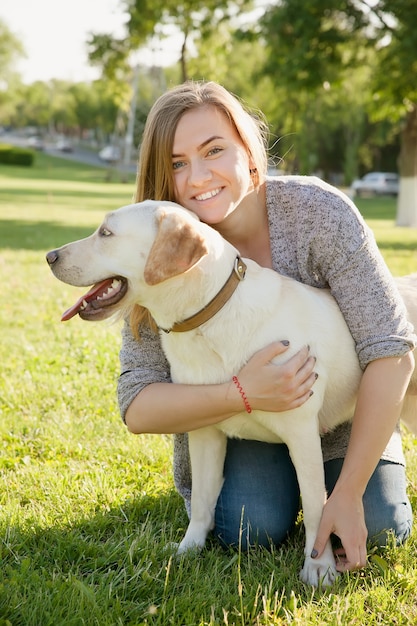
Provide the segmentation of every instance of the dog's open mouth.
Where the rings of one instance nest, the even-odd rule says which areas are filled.
[[[70,308],[61,316],[61,321],[66,321],[78,314],[83,320],[98,321],[106,318],[111,315],[111,309],[126,295],[127,289],[127,280],[121,277],[111,277],[96,284]]]

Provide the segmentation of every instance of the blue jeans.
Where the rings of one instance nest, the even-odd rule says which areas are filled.
[[[269,546],[271,542],[277,545],[283,542],[295,525],[300,507],[300,496],[296,474],[286,446],[282,444],[270,444],[254,441],[229,439],[224,470],[224,484],[216,506],[214,534],[224,546],[240,546],[244,549],[253,544]],[[380,461],[369,482],[363,498],[368,537],[372,544],[381,546],[386,543],[387,531],[393,532],[398,544],[403,542],[410,534],[412,526],[412,510],[406,491],[405,467],[388,461]],[[336,459],[325,463],[325,477],[327,490],[330,494],[338,478],[344,459]]]

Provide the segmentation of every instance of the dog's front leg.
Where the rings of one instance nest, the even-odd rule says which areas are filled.
[[[322,514],[323,507],[326,500],[326,495],[323,460],[319,433],[314,420],[310,416],[303,425],[299,424],[300,429],[292,440],[287,440],[289,451],[296,470],[301,496],[306,537],[305,548],[305,561],[299,577],[306,583],[315,586],[328,586],[333,583],[337,575],[332,548],[329,540],[321,556],[315,559],[311,559],[311,554],[317,534]]]
[[[223,484],[223,473],[227,439],[225,434],[215,427],[209,427],[189,433],[189,446],[192,476],[191,517],[187,531],[178,549],[179,554],[191,548],[203,548],[208,532],[213,528],[215,507]]]

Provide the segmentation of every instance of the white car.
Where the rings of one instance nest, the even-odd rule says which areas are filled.
[[[98,155],[100,159],[106,162],[111,163],[115,163],[119,161],[121,157],[121,153],[120,149],[116,146],[108,145],[101,150]]]
[[[367,174],[361,179],[354,180],[351,187],[354,194],[358,196],[365,195],[398,195],[399,187],[399,178],[396,173],[376,172],[372,172]]]
[[[44,150],[45,146],[44,142],[41,136],[39,136],[35,135],[30,137],[27,142],[28,147],[32,148],[36,150],[40,151]]]
[[[70,140],[66,138],[59,138],[56,144],[56,149],[62,152],[72,152],[73,150],[73,146]]]

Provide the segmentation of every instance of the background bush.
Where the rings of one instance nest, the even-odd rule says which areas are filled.
[[[14,146],[6,144],[0,144],[0,163],[3,164],[9,165],[28,166],[32,166],[34,161],[34,153],[32,150]]]

